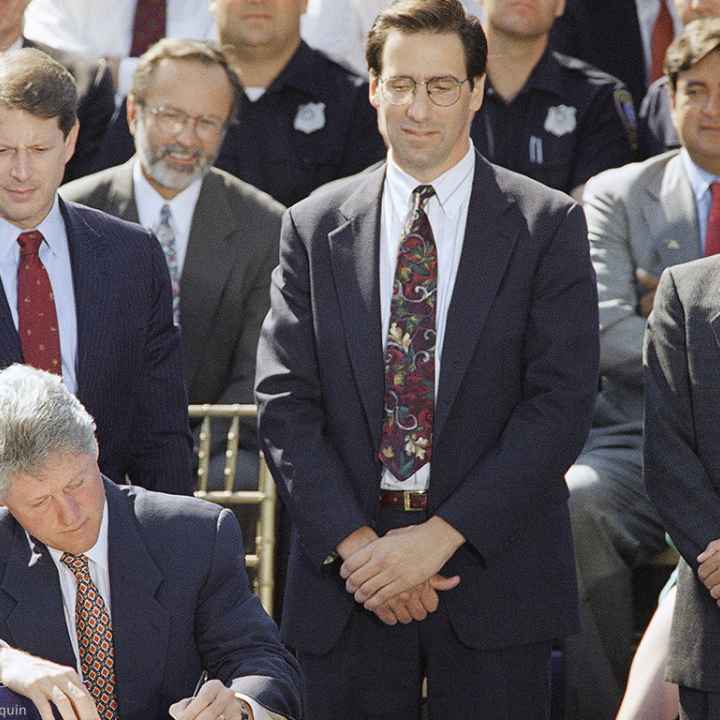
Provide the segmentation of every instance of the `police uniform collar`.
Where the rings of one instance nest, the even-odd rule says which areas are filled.
[[[563,80],[561,70],[561,66],[556,56],[557,54],[548,47],[543,54],[530,75],[524,89],[538,89],[550,92],[561,97],[567,95],[567,90],[563,86]]]
[[[547,47],[543,54],[533,69],[525,84],[516,97],[517,98],[530,91],[536,89],[549,92],[560,97],[564,97],[562,78],[559,70],[560,66],[555,56],[556,54]],[[489,75],[486,80],[487,84],[487,88],[486,92],[490,96],[496,95]]]
[[[313,97],[324,96],[324,75],[322,62],[325,58],[317,51],[312,49],[302,39],[297,49],[286,65],[273,81],[267,90],[267,94],[278,91],[286,87],[291,87]]]

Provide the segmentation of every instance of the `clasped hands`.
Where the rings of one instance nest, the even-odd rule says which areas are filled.
[[[423,620],[439,606],[438,592],[454,589],[460,582],[460,576],[446,578],[438,572],[465,540],[462,535],[440,517],[436,516],[421,524],[395,529],[380,537],[368,526],[359,528],[338,545],[337,550],[343,561],[340,572],[348,592],[368,610],[374,612],[381,621],[389,625]]]
[[[710,542],[702,553],[696,558],[699,564],[698,571],[698,576],[700,580],[707,589],[714,600],[720,607],[720,539],[715,539]]]

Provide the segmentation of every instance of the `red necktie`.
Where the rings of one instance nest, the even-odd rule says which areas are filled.
[[[706,256],[712,255],[720,253],[720,181],[715,181],[710,186],[712,197],[710,211],[708,217],[706,232],[705,251]]]
[[[666,51],[673,39],[674,35],[674,26],[673,21],[665,0],[660,0],[660,9],[652,30],[651,43],[651,63],[649,84],[663,75],[663,67]]]
[[[137,0],[134,17],[132,41],[130,53],[130,57],[139,57],[154,43],[165,37],[166,33],[166,0]]]
[[[75,620],[83,682],[94,699],[98,714],[101,720],[117,720],[118,706],[115,693],[114,653],[112,627],[105,603],[97,587],[92,581],[89,571],[89,562],[87,556],[63,553],[61,560],[76,576],[77,586]]]
[[[437,255],[433,232],[424,207],[435,192],[432,186],[420,185],[414,191],[414,205],[405,227],[399,249],[391,302],[390,319],[385,358],[385,381],[384,418],[379,458],[386,468],[400,481],[404,481],[431,460],[435,386],[435,352],[436,338],[435,311],[437,295]]]
[[[39,248],[43,240],[42,234],[36,230],[19,234],[17,241],[20,246],[20,257],[17,280],[17,302],[20,339],[24,362],[37,368],[58,374],[62,373],[59,331],[52,287],[46,270],[39,256]]]

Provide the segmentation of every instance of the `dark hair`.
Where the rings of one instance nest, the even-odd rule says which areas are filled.
[[[234,118],[238,106],[242,85],[235,71],[229,66],[227,58],[220,48],[213,42],[185,39],[165,38],[152,45],[140,58],[134,74],[129,96],[139,104],[143,104],[147,93],[152,84],[152,77],[157,66],[164,59],[198,62],[207,66],[215,65],[221,67],[225,73],[232,90],[233,102],[229,117]]]
[[[679,73],[689,69],[710,53],[720,49],[720,18],[704,18],[689,23],[667,49],[664,65],[664,70],[668,78],[672,91],[675,92]]]
[[[0,57],[0,105],[9,109],[18,109],[44,119],[57,118],[59,127],[66,138],[77,121],[77,90],[73,77],[66,68],[43,52],[33,48],[24,48],[6,53]]]
[[[395,30],[405,33],[434,33],[441,34],[454,33],[458,35],[464,48],[467,76],[472,87],[474,78],[485,74],[487,59],[487,42],[480,21],[477,17],[467,14],[459,0],[398,0],[378,15],[369,31],[366,52],[366,58],[369,69],[378,78],[382,71],[382,57],[386,40],[390,32]]]

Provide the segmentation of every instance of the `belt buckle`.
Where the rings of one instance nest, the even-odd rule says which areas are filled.
[[[406,511],[423,511],[420,507],[416,508],[412,506],[412,499],[414,495],[421,496],[425,494],[425,491],[409,491],[405,490],[407,491],[403,491],[403,509]]]

